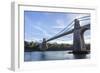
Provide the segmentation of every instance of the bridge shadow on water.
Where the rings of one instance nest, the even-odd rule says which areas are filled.
[[[86,58],[86,54],[73,54],[74,58],[77,59],[85,59]]]
[[[41,55],[41,60],[46,60],[46,57],[45,52],[42,52]]]

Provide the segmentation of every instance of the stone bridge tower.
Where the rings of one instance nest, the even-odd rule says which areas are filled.
[[[75,19],[74,22],[74,27],[73,40],[73,52],[85,52],[86,50],[86,48],[84,40],[84,33],[80,28],[80,23],[78,19]]]
[[[48,49],[48,44],[47,46],[46,38],[43,38],[43,43],[42,41],[40,50],[44,51]]]

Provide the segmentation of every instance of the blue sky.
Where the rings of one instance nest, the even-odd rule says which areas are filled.
[[[34,41],[41,42],[43,38],[46,38],[47,39],[52,37],[64,28],[73,20],[76,18],[84,16],[89,16],[89,14],[84,14],[68,13],[51,12],[47,12],[31,11],[24,11],[24,27],[25,25],[24,33],[25,31],[24,35],[25,41]],[[58,39],[52,41],[50,42],[65,43],[72,43],[73,41],[72,42],[73,38],[73,34],[68,34],[70,35],[67,35]],[[85,41],[88,42],[90,41],[90,30],[86,31],[84,35],[85,35]],[[90,20],[86,21],[82,21],[80,22],[81,26],[86,24],[90,22]]]

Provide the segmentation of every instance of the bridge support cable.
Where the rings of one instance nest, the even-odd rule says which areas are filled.
[[[74,25],[73,24],[68,27],[70,28],[65,29],[64,33],[65,32],[66,32],[70,30],[71,30],[71,29]]]
[[[67,25],[67,26],[55,35],[56,36],[60,34],[66,32],[64,31],[68,31],[72,26],[73,28],[73,23],[74,21],[71,22],[71,23]]]
[[[70,30],[73,26],[74,20],[63,29],[54,36],[56,36],[60,34]],[[85,16],[83,17],[77,18],[81,20],[79,21],[89,20],[89,17],[91,16]],[[88,18],[88,19],[87,20],[87,18]]]
[[[83,35],[86,30],[90,29],[90,24],[84,25],[85,26],[80,26],[80,22],[78,21],[83,21],[90,20],[90,17],[89,19],[90,16],[83,16],[85,17],[81,17],[79,18],[74,20],[63,29],[61,31],[51,38],[46,40],[44,37],[42,44],[40,46],[42,51],[43,49],[43,51],[46,50],[48,47],[47,42],[52,40],[57,39],[66,35],[73,33],[74,37],[73,35],[73,49],[74,47],[73,52],[77,53],[82,52],[82,53],[87,52],[85,44]],[[74,27],[74,28],[71,27],[75,26]],[[51,47],[50,45],[49,47]],[[74,24],[73,25],[73,23],[74,23]],[[71,28],[72,28],[72,29],[71,30]]]
[[[71,30],[58,35],[51,38],[47,40],[47,42],[53,40],[61,37],[71,33],[75,30],[73,29]]]
[[[74,20],[63,29],[54,36],[56,36],[60,34],[70,30],[70,28],[74,27],[73,26]],[[76,18],[78,19],[82,19],[79,21],[90,20],[85,18],[89,18],[91,16],[83,16],[85,17]]]

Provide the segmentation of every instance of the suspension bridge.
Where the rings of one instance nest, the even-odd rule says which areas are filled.
[[[47,42],[60,38],[66,35],[68,35],[72,33],[73,33],[73,53],[85,53],[89,52],[86,48],[84,38],[84,33],[85,31],[90,29],[90,23],[84,24],[82,27],[80,24],[81,20],[82,21],[90,20],[90,16],[86,16],[82,17],[75,19],[69,24],[67,25],[69,26],[67,26],[59,32],[54,36],[48,39],[44,38],[43,39],[43,40],[40,46],[42,47],[39,49],[44,50],[48,49],[48,47]],[[65,38],[64,40],[66,40]]]

